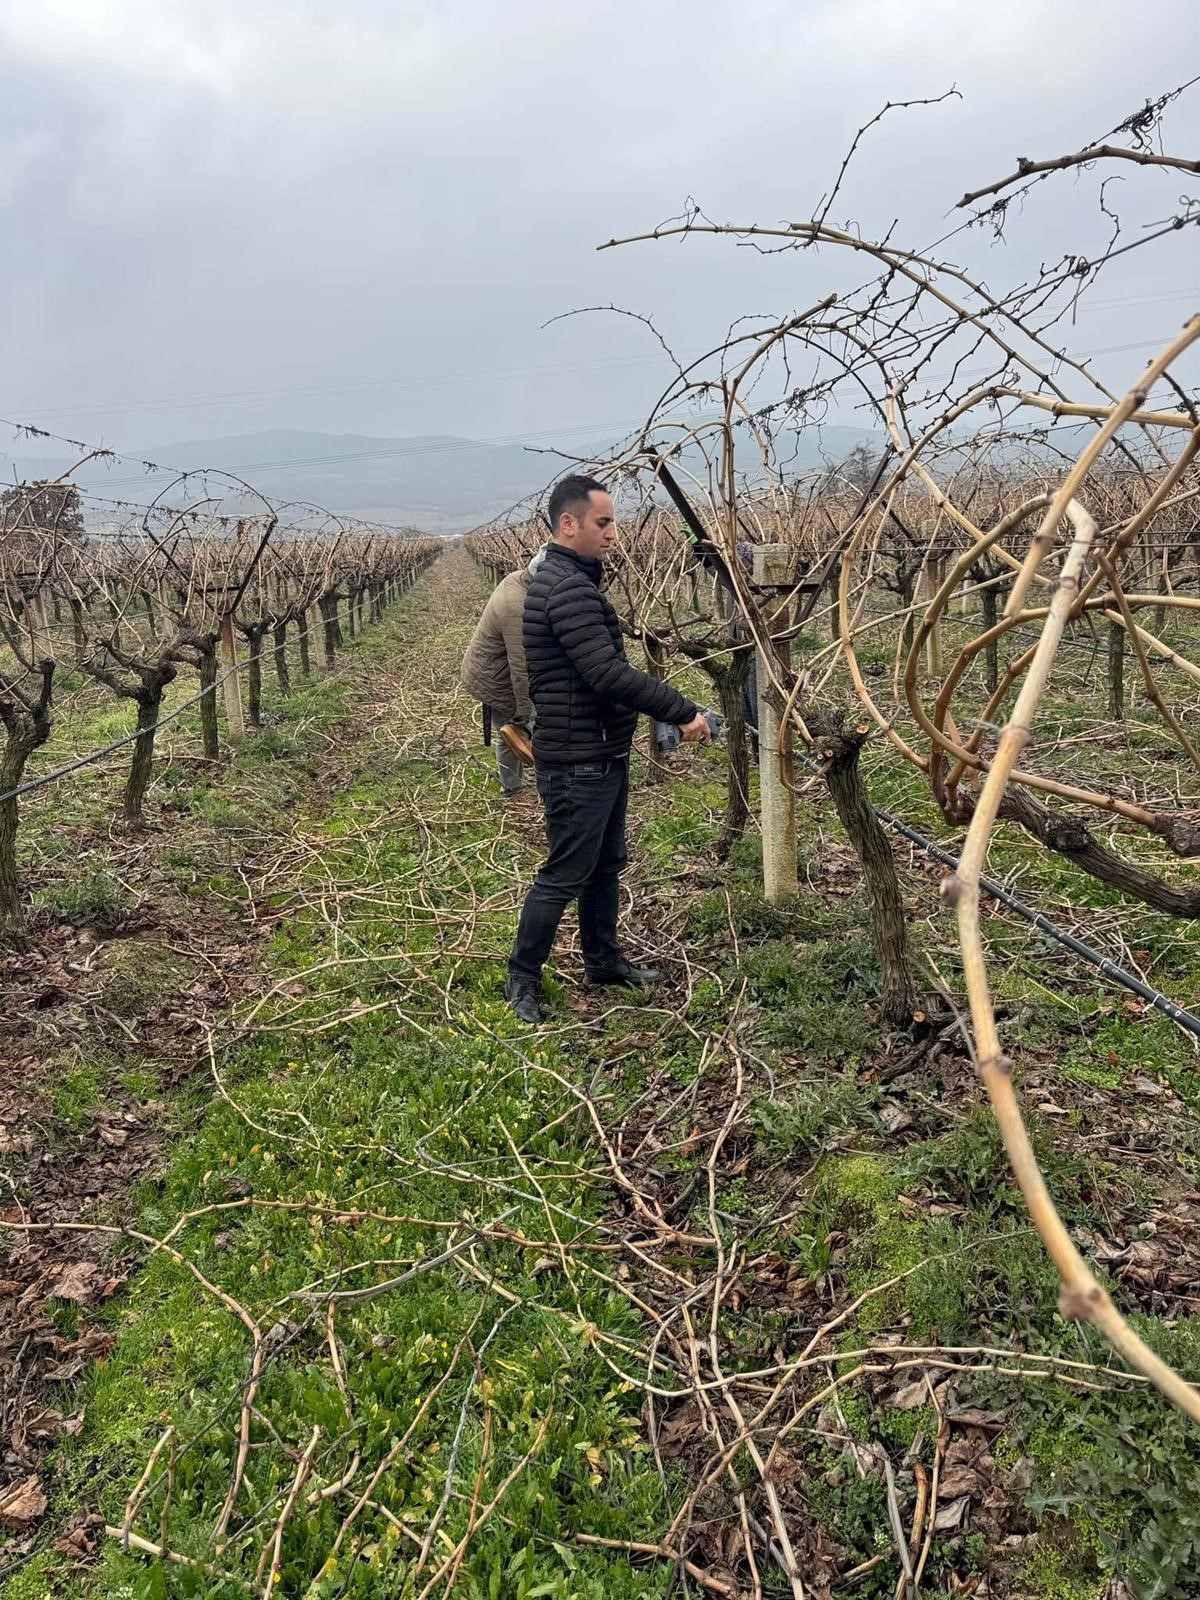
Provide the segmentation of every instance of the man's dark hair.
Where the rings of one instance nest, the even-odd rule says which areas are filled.
[[[591,477],[574,474],[568,476],[555,485],[549,499],[548,514],[552,535],[557,536],[559,520],[565,511],[578,516],[587,506],[591,492],[607,492],[606,486]]]

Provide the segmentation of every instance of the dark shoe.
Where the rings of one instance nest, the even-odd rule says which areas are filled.
[[[540,1025],[544,1019],[541,1007],[541,997],[538,985],[527,979],[515,978],[510,975],[504,986],[504,994],[513,1013],[523,1022],[532,1026]]]
[[[585,983],[590,987],[618,986],[638,989],[650,986],[658,982],[661,974],[655,969],[636,966],[624,960],[616,966],[603,972],[590,972],[586,974]]]

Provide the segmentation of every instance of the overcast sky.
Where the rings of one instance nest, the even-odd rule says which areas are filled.
[[[1041,157],[1075,148],[1200,68],[1195,0],[1161,0],[1154,8],[1107,0],[748,0],[678,4],[545,0],[324,0],[0,0],[0,414],[124,448],[275,428],[508,439],[622,430],[642,417],[668,372],[644,329],[605,316],[541,325],[570,307],[612,301],[655,316],[680,352],[699,352],[740,312],[783,313],[862,277],[862,262],[814,252],[768,260],[720,239],[649,243],[597,254],[596,243],[676,214],[689,194],[717,219],[778,221],[811,215],[856,128],[888,99],[936,95],[956,84],[963,100],[895,114],[868,137],[830,219],[879,235],[900,218],[896,238],[917,247],[939,237],[961,192],[1011,171],[1017,153]],[[1080,351],[1146,342],[1096,364],[1122,384],[1200,302],[1200,256],[1194,227],[1107,277],[1073,337]],[[956,259],[981,261],[998,288],[1040,260],[1096,245],[1095,179],[1067,177],[1039,187],[992,256],[981,234],[954,243]],[[1128,171],[1125,186],[1144,185],[1138,219],[1170,214],[1190,180]],[[1200,154],[1200,86],[1167,113],[1168,145],[1181,155]]]

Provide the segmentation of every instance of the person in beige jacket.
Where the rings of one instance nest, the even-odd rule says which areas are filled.
[[[536,554],[529,565],[505,576],[490,596],[467,648],[461,669],[461,682],[466,691],[489,711],[496,748],[499,779],[505,796],[513,796],[524,788],[524,769],[522,761],[499,734],[501,726],[512,723],[528,731],[532,729],[534,718],[522,636],[524,603],[531,578],[546,556],[544,549]]]

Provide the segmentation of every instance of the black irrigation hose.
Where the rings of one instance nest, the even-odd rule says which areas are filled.
[[[1048,937],[1092,966],[1103,975],[1150,1004],[1194,1036],[1200,1039],[1200,1018],[1124,969],[1020,899],[1001,884],[981,873],[980,886],[984,892],[1028,922]],[[888,826],[915,845],[927,855],[954,871],[958,865],[957,857],[884,808],[872,805],[875,814]],[[798,753],[798,760],[816,773],[821,770],[808,756]]]
[[[985,893],[1017,914],[1041,932],[1097,969],[1103,976],[1112,980],[1165,1014],[1173,1021],[1200,1039],[1200,1019],[1107,958],[1095,949],[1048,919],[1044,914],[1032,908],[998,882],[981,874],[980,884]],[[953,870],[959,864],[953,855],[883,808],[876,806],[874,810],[881,820],[932,858]]]

